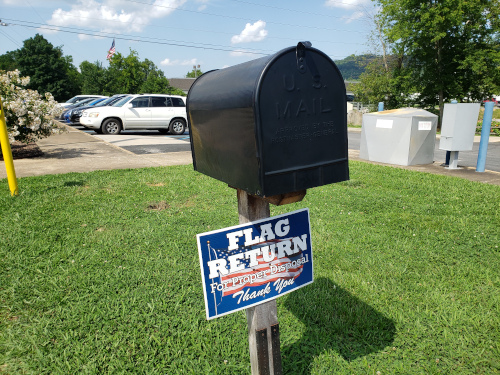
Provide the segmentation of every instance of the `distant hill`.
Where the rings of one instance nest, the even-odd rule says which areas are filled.
[[[378,57],[373,54],[365,54],[363,55],[351,55],[341,60],[334,61],[337,66],[341,72],[344,80],[359,80],[360,75],[364,72],[367,65]]]

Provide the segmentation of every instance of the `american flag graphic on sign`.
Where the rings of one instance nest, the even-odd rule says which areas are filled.
[[[226,296],[231,295],[241,290],[250,284],[250,280],[248,282],[244,282],[246,276],[265,270],[269,270],[273,266],[277,271],[282,266],[296,262],[294,266],[286,267],[283,271],[267,275],[255,281],[251,284],[253,287],[267,284],[281,278],[285,280],[298,277],[303,270],[303,264],[297,265],[297,261],[302,257],[302,251],[299,249],[295,254],[279,259],[275,256],[277,252],[276,243],[284,241],[290,241],[292,250],[294,245],[291,238],[290,239],[274,240],[260,243],[249,247],[242,247],[236,250],[230,251],[226,249],[209,249],[214,253],[215,259],[226,258],[230,255],[241,253],[250,250],[261,249],[262,252],[266,252],[267,258],[275,258],[271,262],[265,261],[263,253],[257,256],[257,260],[258,264],[253,266],[249,265],[251,259],[241,259],[240,262],[245,265],[245,270],[227,275],[220,276],[220,283],[231,282],[234,278],[242,281],[235,285],[229,287],[223,290],[222,296]]]

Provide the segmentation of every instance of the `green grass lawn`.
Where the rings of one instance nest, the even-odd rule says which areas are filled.
[[[250,374],[245,313],[241,311],[206,322],[195,234],[238,224],[236,192],[224,184],[192,171],[192,166],[175,167],[112,171],[24,178],[19,181],[20,196],[11,198],[6,179],[0,182],[0,373],[12,374],[141,373],[156,374]],[[303,202],[281,207],[271,207],[272,216],[308,206],[311,219],[315,283],[277,299],[284,372],[290,374],[500,374],[500,187],[447,177],[351,161],[351,181],[310,189]]]

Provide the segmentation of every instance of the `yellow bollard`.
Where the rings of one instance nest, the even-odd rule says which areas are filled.
[[[12,153],[9,141],[6,122],[2,102],[0,97],[0,143],[2,151],[6,169],[8,182],[12,197],[19,194],[17,180],[14,167]]]

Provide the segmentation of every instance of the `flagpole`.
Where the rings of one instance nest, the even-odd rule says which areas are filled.
[[[209,254],[209,258],[211,262],[212,261],[210,245],[210,241],[207,241],[207,245]],[[215,315],[219,314],[217,312],[217,305],[216,301],[215,292],[213,294],[212,292],[214,299]]]

